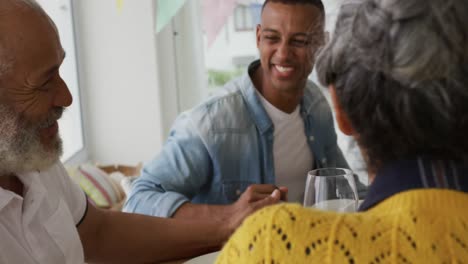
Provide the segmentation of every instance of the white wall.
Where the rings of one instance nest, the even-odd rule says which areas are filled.
[[[151,159],[160,150],[162,143],[161,118],[158,76],[154,29],[154,8],[151,0],[125,1],[122,12],[117,11],[116,0],[80,0],[74,2],[77,33],[77,44],[80,75],[80,82],[85,119],[86,138],[91,161],[102,163],[125,163],[130,164]]]
[[[175,72],[177,80],[177,84],[179,92],[179,113],[191,108],[198,104],[205,97],[204,93],[208,84],[207,80],[203,49],[202,29],[202,25],[200,17],[201,13],[201,9],[197,1],[189,0],[179,12],[176,16],[173,22],[173,30],[177,32],[174,41],[176,68]],[[158,35],[159,40],[163,35]],[[169,60],[175,60],[172,56]],[[159,55],[162,51],[158,49]]]

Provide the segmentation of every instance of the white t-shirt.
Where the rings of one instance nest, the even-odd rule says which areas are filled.
[[[26,173],[18,176],[24,185],[24,198],[11,191],[0,188],[0,263],[45,264],[84,263],[84,255],[82,245],[76,227],[79,222],[84,216],[87,208],[85,194],[69,177],[61,163],[57,163],[46,171]]]
[[[257,91],[263,105],[274,125],[273,158],[274,156],[274,168],[276,179],[276,186],[288,186],[288,202],[294,202],[303,203],[303,198],[307,176],[307,172],[313,168],[313,155],[308,144],[303,120],[300,114],[300,105],[297,106],[293,113],[289,114],[278,109],[269,102]]]

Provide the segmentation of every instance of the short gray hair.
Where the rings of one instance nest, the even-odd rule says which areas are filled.
[[[318,56],[316,67],[320,81],[325,85],[334,84],[339,102],[346,113],[358,135],[358,141],[366,151],[370,165],[375,168],[388,161],[419,155],[427,155],[435,158],[454,159],[468,162],[468,141],[466,137],[468,124],[468,0],[353,0],[344,2],[341,8],[333,37]]]

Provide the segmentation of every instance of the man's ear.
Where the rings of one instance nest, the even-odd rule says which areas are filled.
[[[256,29],[256,40],[257,48],[259,47],[261,35],[261,25],[259,24],[257,24]]]
[[[343,111],[336,94],[336,89],[335,87],[332,83],[329,87],[331,97],[335,114],[335,115],[339,129],[343,132],[343,134],[350,136],[355,134],[354,128],[352,126],[345,112]]]

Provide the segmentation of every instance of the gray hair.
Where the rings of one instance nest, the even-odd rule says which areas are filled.
[[[334,35],[318,57],[316,65],[319,79],[325,85],[334,84],[339,102],[346,113],[358,135],[357,139],[366,152],[370,165],[375,168],[384,162],[419,155],[426,155],[436,158],[450,158],[468,162],[468,141],[466,137],[468,124],[468,0],[352,0],[344,3],[341,8]]]

